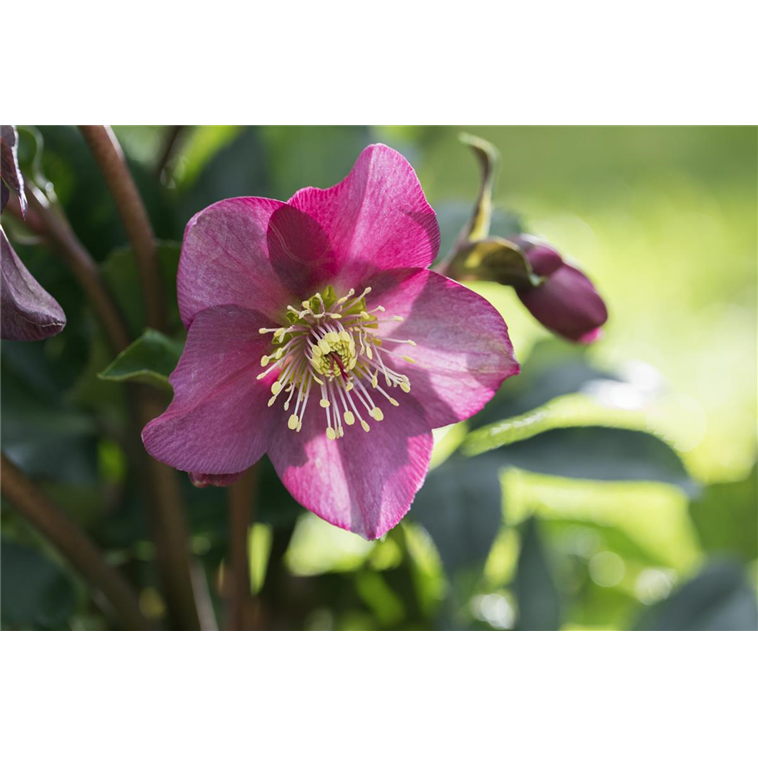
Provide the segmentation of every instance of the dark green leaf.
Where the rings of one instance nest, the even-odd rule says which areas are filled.
[[[739,563],[727,561],[714,561],[705,567],[698,576],[684,585],[665,600],[647,611],[638,623],[637,630],[680,630],[703,631],[758,630],[758,608],[754,591],[746,580],[743,568]]]
[[[63,205],[68,219],[87,250],[98,260],[103,260],[112,249],[127,243],[127,237],[112,196],[92,155],[76,127],[42,126],[38,129],[44,137],[43,172],[55,186],[55,193]],[[137,162],[128,160],[128,165],[147,210],[157,238],[176,238],[183,228],[177,225],[174,210],[165,190],[158,179]]]
[[[352,168],[361,151],[373,141],[370,128],[361,126],[288,126],[284,127],[268,127],[264,129],[271,197],[284,200],[303,187],[313,186],[325,188],[342,181]]]
[[[542,631],[557,630],[561,627],[562,612],[560,595],[556,587],[543,543],[538,532],[537,521],[531,517],[524,525],[520,552],[513,587],[519,609],[517,629]]]
[[[182,225],[186,224],[193,215],[214,203],[224,199],[242,196],[270,196],[269,187],[267,156],[260,129],[256,127],[247,127],[229,143],[225,144],[209,159],[194,182],[185,192],[181,200],[180,220]]]
[[[502,523],[501,489],[499,479],[499,464],[491,458],[469,458],[455,457],[445,462],[438,468],[431,472],[412,505],[411,517],[428,531],[436,545],[446,570],[451,576],[462,568],[482,568]]]
[[[109,366],[99,374],[99,378],[111,381],[134,381],[164,388],[169,386],[168,377],[175,367],[182,353],[183,345],[152,329],[146,329],[143,335],[121,352]]]
[[[106,259],[101,265],[101,272],[121,311],[126,319],[131,334],[139,334],[145,326],[145,318],[142,289],[135,256],[131,248],[121,247],[111,251]],[[158,243],[157,253],[163,288],[164,300],[168,309],[168,328],[173,333],[181,328],[177,302],[176,279],[181,247],[179,243],[170,241],[162,241]]]
[[[97,480],[96,427],[92,418],[68,404],[60,394],[43,381],[35,382],[28,379],[17,361],[5,359],[5,344],[3,348],[1,409],[2,415],[2,449],[26,474],[75,483],[93,483]]]
[[[659,481],[675,485],[691,495],[698,491],[698,487],[689,475],[677,453],[663,441],[646,432],[596,426],[557,428],[540,433],[533,437],[504,446],[492,453],[504,465],[510,465],[534,472],[571,478],[616,481]]]
[[[0,548],[0,559],[2,563],[1,582],[1,610],[3,626],[24,629],[59,629],[65,626],[67,620],[74,609],[74,590],[67,576],[59,567],[40,552],[30,547],[3,539]]]
[[[507,380],[489,403],[469,422],[470,428],[476,429],[505,418],[520,415],[543,405],[553,398],[582,391],[591,382],[597,380],[618,380],[615,376],[594,367],[586,358],[586,348],[551,338],[538,343],[523,366],[520,374]]]
[[[705,550],[712,553],[721,552],[736,555],[746,560],[752,560],[758,557],[758,484],[755,466],[746,480],[731,483],[717,484],[707,487],[699,498],[690,504],[690,513],[701,543]]]

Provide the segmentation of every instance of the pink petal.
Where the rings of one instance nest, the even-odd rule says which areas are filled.
[[[260,359],[271,346],[270,335],[259,335],[258,330],[264,317],[259,313],[234,306],[217,306],[197,313],[189,330],[186,346],[177,367],[169,378],[176,394],[167,410],[144,428],[142,438],[148,452],[158,460],[183,471],[200,471],[204,474],[234,474],[246,470],[265,452],[271,416],[266,405],[273,379],[255,380],[261,370]]]
[[[367,434],[358,423],[345,428],[345,436],[337,440],[328,440],[325,435],[325,412],[317,406],[307,408],[301,433],[287,430],[286,417],[279,409],[280,421],[274,425],[268,454],[280,478],[295,499],[305,507],[333,525],[356,533],[367,539],[376,539],[396,525],[407,512],[427,473],[432,449],[432,438],[427,421],[417,403],[411,399],[396,409],[383,400],[376,404],[384,411],[384,421],[378,422],[367,416],[371,430]]]
[[[349,175],[339,184],[328,189],[305,188],[299,191],[289,200],[289,204],[309,214],[326,232],[340,267],[339,282],[347,287],[356,285],[358,280],[373,272],[400,267],[427,267],[434,261],[439,248],[439,229],[435,214],[426,199],[414,170],[404,157],[387,146],[379,144],[367,147],[360,155]]]
[[[23,264],[7,238],[4,231],[0,226],[0,336],[4,339],[18,341],[31,341],[49,338],[61,332],[66,323],[66,316],[59,304],[37,281]]]
[[[417,346],[388,343],[383,345],[394,352],[388,359],[388,366],[409,377],[411,385],[411,396],[420,403],[430,424],[434,428],[466,419],[480,410],[491,398],[505,379],[518,373],[520,368],[514,355],[506,324],[498,312],[483,298],[460,284],[428,270],[411,269],[380,274],[370,282],[373,288],[366,306],[370,308],[381,304],[386,310],[384,317],[400,316],[405,319],[400,323],[388,323],[381,326],[376,336],[413,340]],[[411,365],[401,357],[407,355],[415,361]]]
[[[285,287],[295,295],[288,304],[294,304],[310,297],[317,291],[321,290],[334,279],[337,269],[337,259],[332,251],[327,235],[317,222],[307,214],[292,205],[282,205],[274,211],[269,221],[267,232],[268,249],[272,267]]]
[[[274,269],[267,242],[267,234],[272,214],[285,204],[275,200],[253,197],[240,197],[219,202],[196,214],[189,222],[185,232],[177,280],[177,293],[181,317],[187,328],[198,311],[217,305],[235,305],[264,313],[266,325],[295,298],[287,289]]]

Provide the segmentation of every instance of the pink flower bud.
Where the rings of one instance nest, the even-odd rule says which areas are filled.
[[[524,305],[543,326],[566,339],[582,343],[590,343],[600,336],[601,328],[608,316],[606,305],[587,276],[576,268],[566,263],[556,250],[540,241],[524,235],[514,240],[524,251],[535,274],[545,278],[540,286],[518,289],[518,295]]]

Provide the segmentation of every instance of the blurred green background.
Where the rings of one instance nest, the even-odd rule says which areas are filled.
[[[263,466],[256,522],[249,531],[253,588],[257,591],[249,627],[321,629],[755,629],[758,540],[756,477],[756,262],[758,219],[758,134],[753,127],[466,127],[186,127],[115,127],[161,240],[164,268],[172,275],[184,225],[191,215],[218,199],[244,194],[286,198],[303,185],[329,186],[345,176],[363,146],[380,140],[403,152],[415,167],[449,245],[468,214],[478,189],[477,165],[456,136],[462,129],[491,141],[501,153],[494,232],[510,233],[522,228],[544,237],[587,271],[610,306],[604,339],[586,349],[568,345],[544,332],[509,289],[487,282],[471,284],[503,313],[523,370],[477,418],[437,433],[433,469],[408,518],[382,541],[371,544],[322,522],[293,503],[267,466]],[[70,323],[61,335],[45,343],[3,343],[2,438],[5,453],[39,482],[79,521],[140,588],[143,609],[160,621],[166,611],[154,576],[154,551],[120,440],[126,422],[120,386],[96,379],[111,358],[73,279],[40,241],[4,214],[3,221],[19,255],[66,311]],[[124,232],[88,150],[74,127],[20,128],[22,168],[60,202],[84,244],[96,257],[138,336],[142,327],[140,296]],[[5,628],[110,628],[87,589],[61,558],[3,503],[2,621]],[[220,625],[225,611],[223,568],[228,545],[224,492],[186,486],[193,551],[205,567]]]

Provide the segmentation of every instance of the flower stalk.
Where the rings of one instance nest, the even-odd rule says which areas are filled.
[[[107,563],[97,547],[84,532],[79,529],[42,490],[3,454],[2,459],[2,493],[21,515],[49,539],[52,544],[62,553],[70,564],[94,587],[100,590],[108,605],[108,609],[114,611],[121,619],[125,628],[129,630],[151,630],[152,625],[141,611],[138,599],[130,586],[118,571]]]
[[[155,237],[146,209],[125,161],[121,148],[111,128],[103,126],[79,126],[80,130],[92,153],[111,193],[135,254],[144,295],[147,325],[161,331],[166,331],[166,317],[157,257]]]
[[[258,466],[254,465],[238,480],[228,488],[227,498],[229,515],[229,558],[227,567],[229,575],[225,582],[229,589],[227,630],[245,630],[247,610],[251,600],[249,540],[248,536],[251,523],[255,517],[258,483]]]
[[[50,240],[53,249],[75,276],[89,298],[97,317],[101,323],[115,352],[120,352],[129,345],[130,339],[122,317],[107,289],[94,260],[81,243],[66,221],[53,210],[42,193],[26,179],[26,196],[34,218],[39,222],[46,237]]]
[[[145,473],[144,487],[158,555],[157,560],[162,585],[173,624],[181,629],[196,630],[201,627],[193,587],[187,544],[188,538],[179,484],[175,473],[140,451],[135,459],[136,469]],[[102,278],[95,261],[79,240],[67,221],[43,201],[44,195],[27,181],[26,190],[30,208],[42,227],[43,232],[68,268],[72,271],[87,295],[116,355],[130,344],[128,332],[123,319]],[[162,399],[147,387],[129,387],[128,396],[140,427],[163,411]]]

